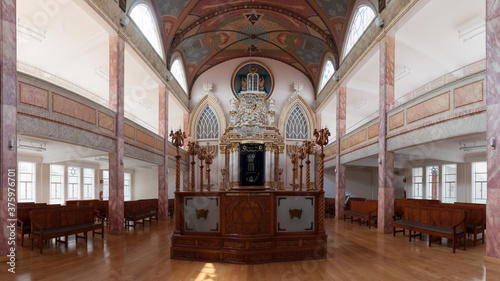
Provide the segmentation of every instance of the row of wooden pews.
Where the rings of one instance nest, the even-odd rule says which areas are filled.
[[[442,203],[438,200],[412,199],[395,199],[395,210],[403,210],[394,216],[393,235],[401,231],[405,236],[405,230],[409,230],[409,241],[413,237],[420,236],[424,233],[429,235],[429,245],[431,247],[432,237],[442,237],[452,240],[453,253],[455,253],[456,244],[457,240],[463,239],[463,249],[466,250],[466,235],[473,236],[474,246],[480,239],[484,244],[484,235],[486,215],[486,205],[484,204],[457,202],[453,204]],[[480,238],[477,237],[481,234]]]

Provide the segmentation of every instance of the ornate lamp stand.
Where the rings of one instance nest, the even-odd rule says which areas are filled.
[[[196,142],[188,142],[188,152],[191,156],[192,157],[191,166],[191,179],[190,190],[193,191],[195,190],[195,157],[199,152],[200,148],[198,143]]]
[[[222,181],[221,185],[219,189],[220,190],[225,190],[226,188],[225,176],[226,174],[226,169],[221,169]]]
[[[319,166],[319,189],[322,191],[324,187],[324,177],[323,179],[324,171],[324,159],[325,155],[323,150],[325,145],[327,145],[329,141],[328,138],[331,134],[327,128],[323,128],[325,129],[320,129],[319,131],[315,129],[314,134],[316,138],[315,143],[320,146],[321,150],[319,157],[320,157]],[[341,157],[338,154],[337,157]]]
[[[299,166],[300,170],[299,179],[299,191],[302,191],[303,179],[303,160],[305,159],[306,155],[306,153],[304,147],[300,147],[298,150],[297,155],[298,153],[298,159],[300,160],[300,164]]]
[[[291,160],[292,166],[293,175],[292,184],[293,191],[295,191],[296,187],[295,180],[296,182],[297,176],[297,163],[298,161],[297,146],[293,145],[288,145],[287,148],[287,152]]]
[[[208,185],[207,190],[210,191],[211,182],[210,177],[210,170],[211,172],[210,166],[213,162],[214,157],[217,152],[217,146],[213,145],[207,145],[205,148],[206,155],[205,160],[206,167],[207,171],[207,177]]]
[[[305,140],[303,144],[303,149],[305,153],[307,158],[306,163],[306,190],[309,191],[310,189],[310,165],[311,161],[309,159],[309,155],[313,153],[314,151],[314,145],[312,141]]]
[[[200,161],[200,191],[203,191],[203,169],[204,167],[203,162],[206,158],[206,152],[205,148],[201,147],[198,154],[198,158]]]
[[[175,134],[172,129],[169,135],[172,139],[172,143],[176,149],[176,156],[175,154],[176,162],[176,181],[175,192],[180,191],[180,160],[181,156],[180,154],[179,147],[183,146],[184,142],[184,140],[186,137],[185,133],[180,129],[175,132]]]

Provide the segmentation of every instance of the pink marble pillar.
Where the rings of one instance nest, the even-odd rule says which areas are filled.
[[[1,144],[0,151],[1,156],[0,214],[0,256],[5,257],[11,254],[11,248],[16,248],[16,245],[9,245],[8,242],[17,240],[9,240],[10,232],[8,226],[16,223],[17,217],[17,212],[8,213],[8,208],[9,198],[8,194],[9,190],[17,194],[16,190],[17,186],[9,186],[9,183],[17,182],[17,148],[16,150],[17,136],[16,122],[17,116],[17,83],[16,60],[16,46],[17,42],[16,31],[16,1],[10,1],[0,0],[0,18],[1,22],[0,31],[0,54],[1,58],[0,71],[0,87],[1,123],[0,130]],[[16,208],[16,202],[9,202],[14,204],[14,208]],[[1,269],[7,271],[7,266]],[[9,147],[12,142],[13,148]]]
[[[489,144],[487,148],[487,163],[488,169],[487,173],[488,177],[487,182],[487,216],[486,227],[488,232],[486,236],[486,252],[487,260],[493,258],[497,264],[500,257],[500,166],[498,165],[500,162],[500,70],[499,66],[500,62],[500,14],[499,10],[500,4],[500,0],[487,0],[486,4],[486,98],[487,132],[486,132],[488,143],[493,136],[497,148],[493,149]]]
[[[345,136],[346,130],[346,86],[342,86],[338,88],[337,99],[337,105],[336,114],[337,118],[336,131],[336,182],[335,211],[336,217],[339,219],[343,219],[344,215],[345,201],[345,165],[342,165],[340,160],[341,152],[341,137]]]
[[[395,43],[394,38],[389,36],[385,36],[380,43],[380,71],[379,118],[379,153],[378,186],[378,231],[388,233],[392,231],[393,221],[392,217],[394,213],[394,152],[387,152],[387,111],[391,102],[394,101],[394,71]]]
[[[164,153],[164,164],[158,166],[158,196],[159,218],[168,218],[168,138],[169,140],[168,131],[168,95],[166,87],[159,87],[159,132],[160,136],[164,137],[164,145],[163,149]]]
[[[119,233],[124,230],[124,139],[124,50],[125,44],[122,38],[118,36],[110,36],[109,43],[110,47],[109,62],[109,96],[110,108],[116,112],[116,151],[109,153],[109,223],[108,228],[110,234]]]

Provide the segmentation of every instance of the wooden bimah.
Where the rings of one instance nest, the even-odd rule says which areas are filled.
[[[311,191],[303,192],[270,190],[265,187],[239,187],[229,191],[195,192],[191,191],[183,192],[176,192],[176,200],[180,203],[179,210],[180,223],[175,224],[181,229],[176,229],[172,237],[171,258],[180,259],[238,263],[261,263],[277,261],[285,261],[326,258],[326,250],[327,237],[322,226],[318,221],[321,216],[324,220],[324,210],[320,211],[320,202],[324,202],[324,191]]]

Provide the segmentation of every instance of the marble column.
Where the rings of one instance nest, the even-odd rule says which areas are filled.
[[[498,164],[500,160],[500,63],[500,14],[499,10],[500,4],[500,0],[488,0],[486,3],[486,98],[487,131],[486,133],[488,145],[491,138],[495,138],[495,143],[496,147],[487,146],[487,177],[487,217],[486,226],[487,230],[486,241],[486,260],[491,259],[497,263],[500,256],[500,168]]]
[[[164,143],[163,148],[164,154],[163,165],[159,165],[158,170],[158,214],[160,219],[168,217],[168,154],[168,142],[169,138],[168,127],[168,95],[166,87],[161,86],[159,89],[159,135],[164,138]]]
[[[110,234],[117,234],[124,230],[124,138],[124,50],[125,44],[123,39],[117,35],[111,35],[109,41],[110,50],[109,59],[109,96],[110,108],[116,112],[116,151],[109,153],[109,221],[108,228]]]
[[[1,144],[0,151],[1,162],[0,211],[0,257],[6,257],[12,253],[11,248],[16,248],[16,245],[9,245],[8,242],[17,240],[9,240],[11,234],[8,226],[17,221],[17,212],[8,213],[9,201],[8,191],[12,191],[16,194],[17,185],[9,186],[9,183],[13,183],[17,182],[17,130],[16,126],[17,122],[17,83],[16,60],[16,46],[17,42],[16,31],[16,1],[8,1],[0,0],[0,18],[1,22],[0,31],[0,54],[1,58],[0,73],[0,87],[1,123],[0,130]],[[16,208],[16,202],[9,202],[14,204],[14,208]],[[7,271],[7,266],[1,269]]]
[[[345,201],[345,165],[342,165],[340,160],[341,152],[341,137],[345,136],[346,130],[346,86],[342,86],[338,88],[337,99],[336,117],[337,116],[336,124],[336,181],[335,212],[337,219],[343,219],[344,215]]]
[[[394,101],[394,72],[395,50],[395,42],[394,37],[386,35],[380,43],[380,76],[379,81],[380,85],[379,104],[379,148],[378,191],[378,232],[388,233],[392,232],[393,222],[392,216],[394,215],[394,152],[387,152],[387,111],[392,101]]]

